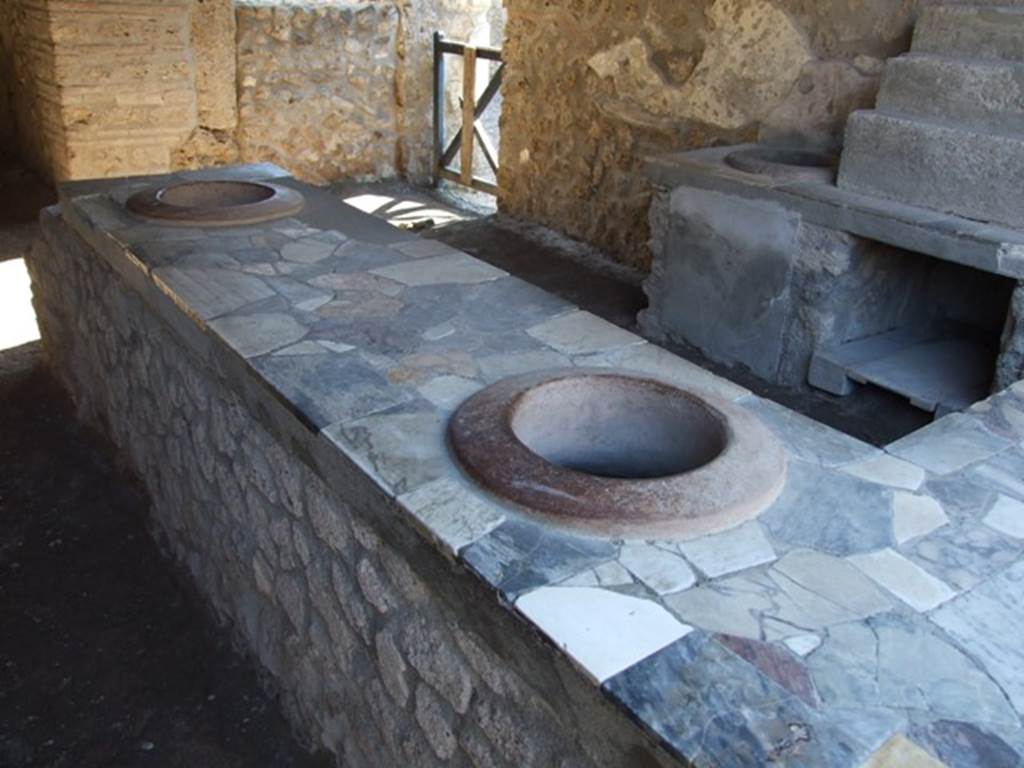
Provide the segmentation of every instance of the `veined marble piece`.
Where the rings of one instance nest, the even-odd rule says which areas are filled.
[[[1024,541],[1010,537],[981,523],[965,522],[964,524],[945,526],[903,548],[904,553],[927,570],[958,590],[971,589],[987,578],[1013,563],[1024,553]]]
[[[619,555],[619,561],[626,569],[658,595],[675,592],[689,588],[696,582],[696,576],[686,561],[679,555],[651,545],[640,543],[627,543],[622,548]]]
[[[1024,400],[1010,388],[989,398],[974,404],[968,409],[967,413],[975,418],[992,433],[1016,443],[1024,443]]]
[[[683,621],[713,632],[755,639],[776,640],[818,631],[832,625],[866,617],[889,609],[892,603],[877,585],[844,560],[810,550],[801,550],[788,554],[767,571],[757,571],[714,581],[664,598],[665,602]]]
[[[1011,442],[988,431],[975,419],[964,414],[953,413],[889,445],[886,450],[890,453],[939,474],[947,474],[989,457],[1010,446]]]
[[[429,482],[451,475],[455,472],[445,446],[445,417],[435,410],[400,410],[376,414],[346,423],[330,425],[323,430],[326,437],[339,446],[347,455],[351,456],[369,473],[397,495],[407,493]]]
[[[824,644],[807,659],[817,690],[827,705],[851,710],[879,706],[925,710],[937,717],[1018,725],[1018,718],[1003,693],[984,670],[921,618],[890,613],[875,617],[865,622],[855,622],[832,627]]]
[[[274,296],[274,291],[260,278],[232,270],[213,268],[187,268],[165,267],[153,271],[154,279],[175,295],[201,319],[208,320],[241,308],[251,303]]]
[[[282,313],[267,313],[263,314],[225,316],[210,322],[208,326],[230,345],[240,355],[247,358],[259,356],[294,343],[306,335],[308,329],[297,321],[290,315]]]
[[[618,550],[611,542],[564,533],[528,520],[510,517],[501,525],[462,551],[463,558],[476,572],[510,599],[529,591],[561,581],[589,567],[597,566],[615,558]]]
[[[1018,562],[972,590],[951,601],[931,615],[931,621],[941,627],[965,647],[983,664],[989,675],[1001,686],[1019,714],[1024,715],[1024,644],[1021,640],[1024,636],[1024,562]],[[981,719],[976,716],[964,719],[973,720]]]
[[[755,520],[723,532],[680,543],[678,547],[691,563],[706,575],[713,578],[770,562],[776,559],[776,553],[765,535],[760,523]]]
[[[930,610],[955,596],[957,592],[896,551],[888,548],[874,552],[850,556],[849,560],[855,566],[902,601],[916,610],[922,612]]]
[[[442,543],[450,554],[454,554],[500,525],[505,519],[504,509],[456,479],[445,477],[423,485],[399,497],[399,501]]]
[[[898,491],[893,494],[893,536],[897,544],[903,544],[910,540],[927,534],[947,524],[949,520],[941,504],[930,496]]]
[[[879,455],[879,449],[766,399],[751,396],[742,403],[764,422],[776,435],[794,457],[806,462],[826,467],[838,467],[867,459]]]
[[[1016,499],[1000,494],[984,519],[985,524],[998,531],[1018,539],[1024,539],[1024,503]]]
[[[1020,768],[1024,751],[1024,740],[1019,727],[1005,727],[989,723],[981,724],[946,719],[934,720],[915,714],[914,719],[909,729],[910,735],[919,743],[926,745],[950,768],[970,767],[975,768]],[[1015,747],[1008,743],[1007,738]]]
[[[734,401],[751,394],[748,390],[708,371],[652,343],[643,343],[600,353],[578,356],[573,360],[574,364],[585,367],[617,367],[648,374],[683,388],[708,392],[728,400]]]
[[[417,286],[443,284],[475,284],[498,279],[507,275],[507,273],[461,252],[455,252],[450,254],[425,258],[369,270],[374,274],[411,286]]]
[[[786,484],[779,499],[758,518],[776,540],[792,547],[806,547],[841,556],[887,547],[891,542],[891,490],[838,471],[812,465],[799,461],[791,461],[788,466]]]
[[[968,471],[967,475],[972,481],[1014,497],[1024,501],[1024,450],[1017,448],[1013,448],[993,456],[989,459],[974,466]]]
[[[610,561],[583,571],[560,582],[559,586],[569,586],[592,587],[601,586],[605,587],[624,586],[634,583],[633,576],[617,561]]]
[[[867,459],[843,467],[843,471],[870,482],[886,485],[897,488],[914,491],[918,490],[926,479],[926,473],[922,468],[903,460],[885,453],[881,453]]]
[[[784,644],[794,653],[801,657],[806,657],[820,646],[822,642],[822,638],[816,634],[805,634],[787,638],[783,640]]]
[[[585,587],[542,587],[519,597],[515,606],[560,647],[595,681],[602,682],[693,631],[655,602],[599,588]]]
[[[693,632],[608,680],[604,686],[610,695],[643,721],[657,736],[676,749],[695,765],[723,768],[747,768],[779,764],[799,768],[850,768],[859,764],[901,723],[900,715],[880,709],[845,712],[842,718],[828,718],[751,664],[702,632]]]
[[[588,312],[580,310],[550,320],[528,329],[526,333],[559,352],[571,356],[600,352],[626,346],[637,345],[645,343],[643,339],[621,328]]]

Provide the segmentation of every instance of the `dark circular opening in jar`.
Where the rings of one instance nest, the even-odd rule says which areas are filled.
[[[276,191],[268,186],[256,183],[229,181],[183,183],[168,187],[161,191],[158,196],[159,201],[168,205],[184,208],[213,209],[255,204],[273,197]]]
[[[719,456],[726,447],[728,432],[724,417],[706,404],[682,391],[654,381],[612,376],[581,376],[556,380],[531,388],[518,399],[511,417],[511,428],[517,439],[535,454],[560,467],[605,478],[628,479],[652,479],[681,474],[704,466]]]

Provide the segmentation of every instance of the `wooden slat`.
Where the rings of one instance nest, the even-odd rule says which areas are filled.
[[[476,48],[472,46],[464,46],[463,96],[462,111],[462,139],[460,163],[461,167],[460,179],[463,184],[470,185],[473,179],[472,169],[473,163],[474,131],[468,129],[475,124],[476,88]]]
[[[490,81],[477,102],[474,113],[476,119],[480,118],[495,96],[500,88],[505,64],[501,64],[491,77]],[[452,140],[442,155],[440,162],[441,167],[446,167],[454,158],[461,144],[461,128],[459,128],[454,135]]]
[[[487,46],[473,46],[478,58],[502,62],[502,55],[500,49]],[[466,48],[471,47],[467,44],[454,41],[448,41],[446,40],[441,43],[441,48],[442,52],[458,55],[463,55]]]
[[[479,178],[474,177],[466,186],[494,195],[498,195],[498,188],[495,184]],[[460,174],[446,168],[440,171],[440,176],[445,179],[463,184]]]
[[[497,152],[486,131],[478,122],[474,122],[474,134],[480,145],[483,154],[488,164],[494,173],[498,174]]]

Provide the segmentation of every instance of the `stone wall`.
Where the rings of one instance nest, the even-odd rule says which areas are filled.
[[[354,766],[543,766],[573,768],[666,766],[668,759],[589,683],[498,603],[477,578],[457,569],[417,532],[397,525],[388,499],[358,468],[346,463],[318,469],[294,431],[299,421],[221,355],[201,353],[184,340],[203,333],[135,267],[122,264],[117,275],[49,209],[43,216],[45,238],[30,261],[37,311],[51,364],[75,399],[81,416],[111,435],[152,495],[151,522],[158,540],[187,570],[243,648],[257,655],[294,726],[307,743],[333,752],[337,763]]]
[[[237,6],[239,110],[238,138],[243,161],[274,161],[304,180],[320,184],[346,176],[392,176],[396,171],[398,146],[399,111],[396,99],[400,21],[399,9],[389,3],[294,5],[247,1]]]
[[[499,204],[505,213],[538,221],[605,249],[621,261],[644,269],[649,266],[647,211],[651,192],[639,168],[645,154],[754,140],[836,148],[849,111],[872,106],[885,59],[906,50],[918,7],[933,0],[582,0],[572,3],[551,3],[544,0],[507,0],[508,22]]]

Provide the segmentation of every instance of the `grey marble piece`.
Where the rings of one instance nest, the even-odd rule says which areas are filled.
[[[297,356],[266,356],[255,358],[252,363],[266,381],[286,399],[305,422],[319,429],[333,423],[351,421],[411,400],[414,396],[408,391],[390,384],[387,379],[351,353],[342,354],[328,353],[323,355]]]
[[[793,461],[789,464],[786,485],[779,498],[759,519],[775,539],[790,547],[808,547],[832,554],[842,556],[879,549],[891,544],[891,510],[890,491],[886,488],[837,471],[817,467],[801,462]]]
[[[189,308],[199,318],[208,320],[240,308],[259,300],[274,296],[274,292],[259,278],[232,270],[212,268],[185,268],[165,267],[154,271],[154,279]]]
[[[969,464],[983,460],[1009,447],[1011,442],[988,431],[975,419],[964,414],[953,413],[889,445],[887,451],[938,474],[946,474],[962,468]]]
[[[878,449],[771,401],[756,397],[743,399],[742,404],[760,418],[778,437],[794,457],[803,461],[827,467],[836,467],[866,459],[878,454]]]
[[[425,258],[394,265],[376,268],[373,273],[410,286],[445,284],[472,284],[495,280],[508,274],[459,251],[450,254]]]
[[[869,620],[832,627],[827,639],[808,661],[819,693],[826,704],[843,708],[882,707],[926,710],[937,717],[984,721],[1016,725],[1018,719],[1006,697],[987,672],[934,629],[929,630],[923,619],[887,613]]]
[[[678,544],[680,550],[690,562],[706,575],[713,578],[773,561],[776,555],[761,526],[756,520],[723,532]]]
[[[262,355],[297,342],[307,333],[308,328],[299,323],[290,315],[282,313],[263,313],[254,315],[239,315],[223,317],[212,321],[208,326],[241,355],[247,358]]]
[[[973,766],[980,768],[1019,768],[1022,761],[1021,755],[999,735],[991,725],[980,726],[967,722],[942,718],[937,720],[925,720],[913,723],[909,730],[910,736],[917,742],[927,746],[938,758],[950,767]]]
[[[1024,616],[1020,606],[1021,596],[1024,592],[1024,562],[1018,562],[975,589],[953,600],[932,614],[931,621],[948,632],[957,642],[970,649],[973,656],[981,663],[989,676],[999,684],[1019,714],[1024,714]],[[961,719],[972,720],[982,719],[975,713],[966,713]]]
[[[603,687],[623,706],[633,712],[658,737],[689,758],[692,764],[732,768],[780,764],[813,768],[858,765],[896,726],[900,719],[883,713],[851,713],[843,720],[829,721],[797,696],[703,633],[694,632],[607,681]]]
[[[819,631],[831,625],[866,617],[889,609],[892,603],[878,586],[844,560],[809,550],[800,550],[787,555],[770,568],[712,581],[695,588],[664,597],[666,604],[685,622],[710,631],[752,639],[773,640]]]
[[[975,465],[968,470],[967,477],[974,483],[1024,501],[1024,449],[1014,447],[995,455],[986,460]]]
[[[617,549],[611,542],[574,536],[523,519],[508,519],[500,526],[464,550],[462,554],[466,562],[489,583],[510,599],[536,588],[555,583],[588,568],[616,558]]]

